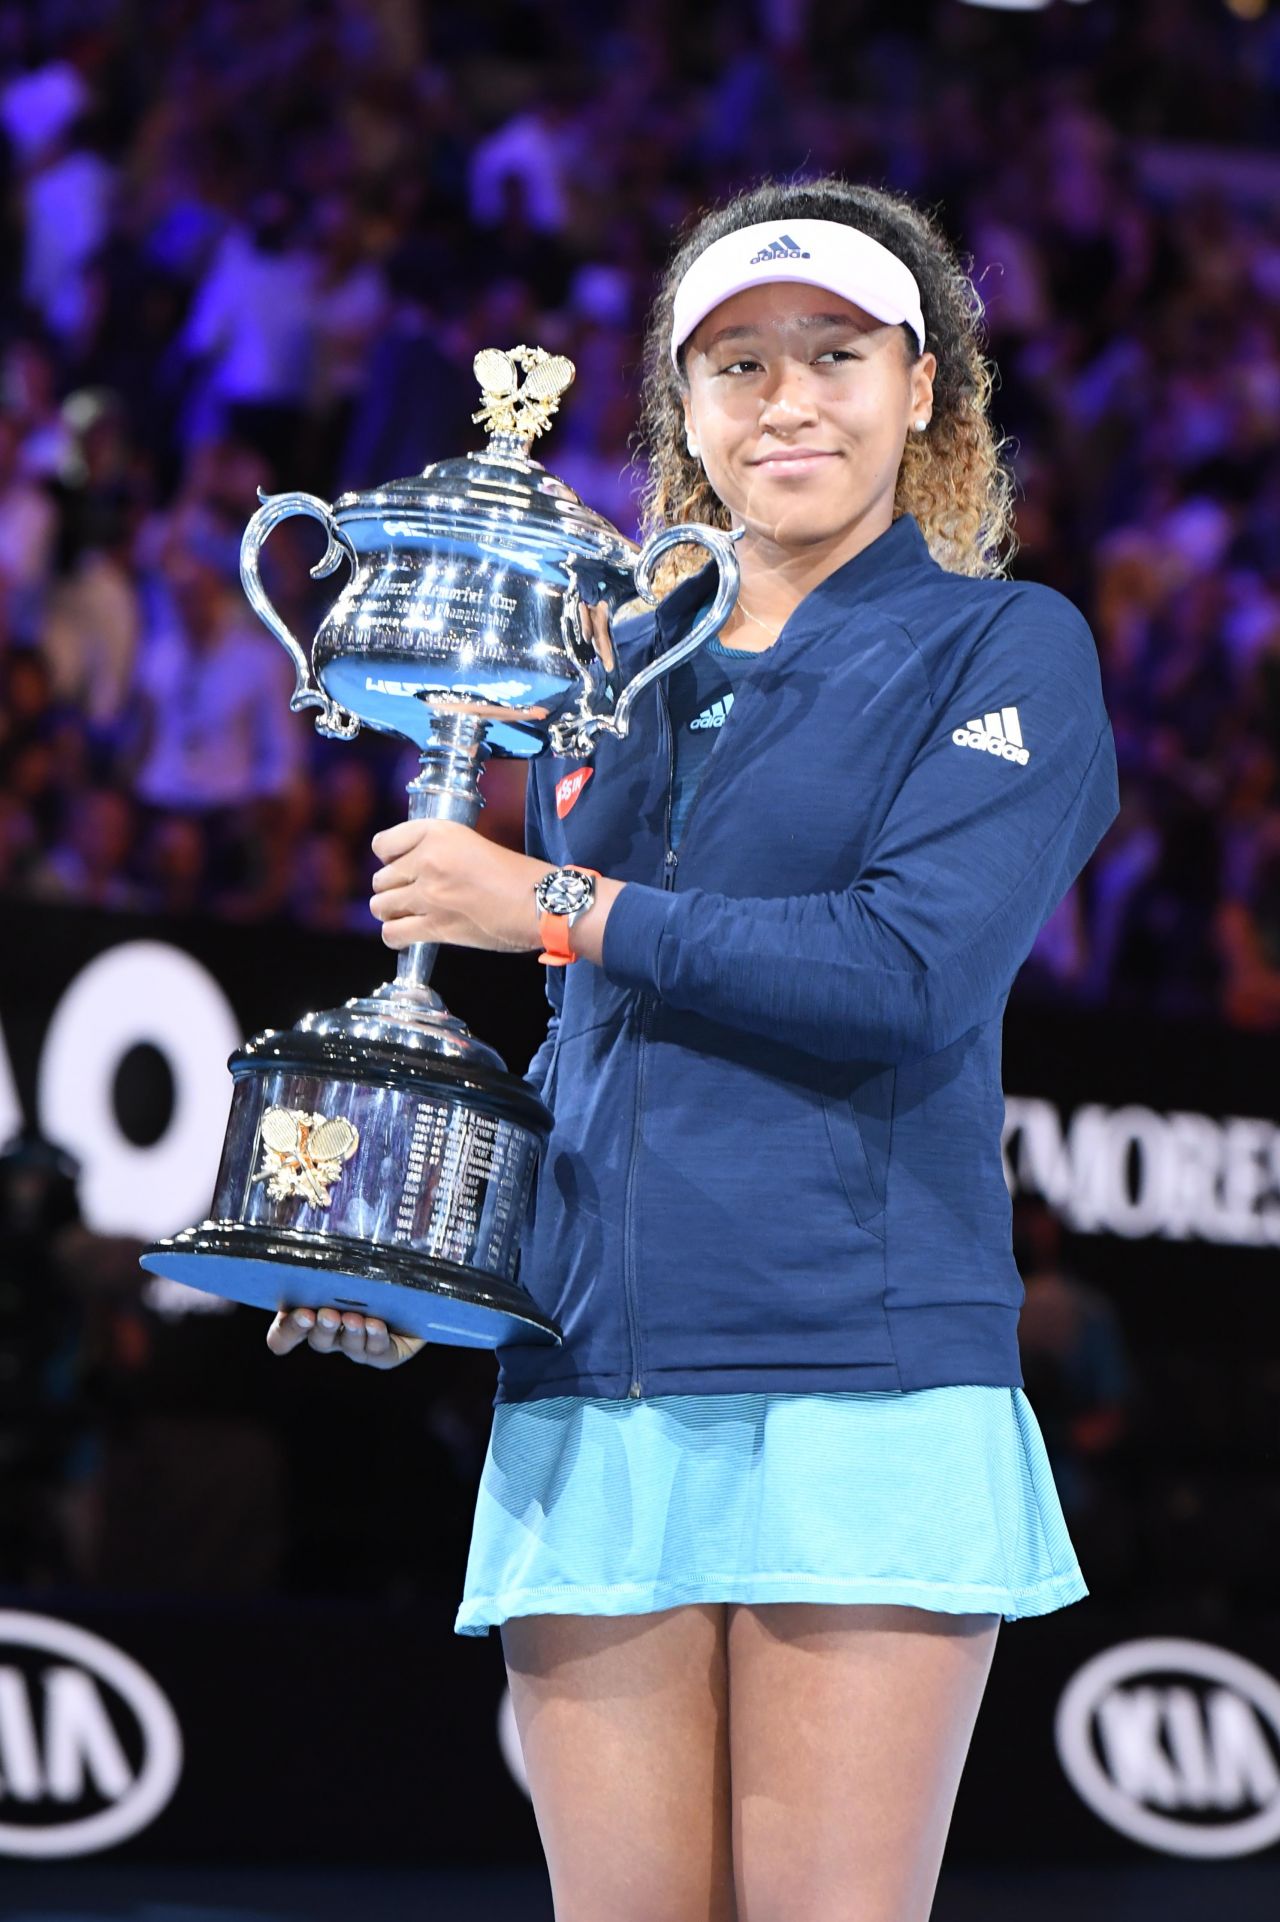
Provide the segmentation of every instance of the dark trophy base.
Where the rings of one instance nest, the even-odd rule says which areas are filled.
[[[382,1003],[363,1000],[285,1031],[260,1034],[231,1058],[232,1107],[209,1219],[149,1248],[140,1259],[151,1272],[232,1301],[268,1309],[334,1306],[377,1316],[394,1332],[460,1346],[495,1347],[508,1341],[559,1343],[561,1331],[515,1280],[520,1233],[538,1155],[552,1118],[531,1090],[450,1018],[433,1014],[399,1043],[388,1041]],[[458,1057],[410,1044],[420,1041],[459,1049]]]
[[[559,1339],[558,1329],[521,1288],[496,1278],[483,1282],[461,1264],[328,1238],[322,1243],[290,1230],[265,1231],[235,1223],[209,1222],[151,1246],[141,1258],[143,1268],[230,1300],[274,1311],[287,1307],[337,1307],[379,1317],[395,1332],[459,1346],[492,1347],[510,1340]]]

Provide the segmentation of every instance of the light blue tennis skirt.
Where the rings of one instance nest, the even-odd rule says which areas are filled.
[[[1039,1425],[1022,1388],[949,1385],[907,1392],[684,1394],[636,1400],[558,1397],[497,1404],[483,1470],[456,1633],[481,1634],[510,1617],[544,1613],[618,1616],[707,1601],[907,1604],[947,1612],[999,1612],[1007,1621],[1048,1612],[1088,1595],[1065,1522]]]

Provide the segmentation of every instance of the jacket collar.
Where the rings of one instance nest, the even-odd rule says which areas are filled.
[[[882,597],[887,587],[901,577],[930,570],[941,571],[914,516],[905,512],[871,543],[830,574],[804,597],[782,630],[783,635],[798,627],[805,631],[832,618],[839,619],[848,608],[860,602]],[[656,627],[665,645],[684,628],[715,591],[716,569],[712,562],[677,584],[656,610]]]

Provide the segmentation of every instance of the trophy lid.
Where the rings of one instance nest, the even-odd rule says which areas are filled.
[[[374,520],[389,533],[474,539],[481,544],[542,550],[552,547],[627,569],[634,564],[637,547],[529,454],[530,444],[548,427],[575,372],[572,361],[521,345],[509,350],[483,349],[473,364],[485,397],[473,419],[486,425],[490,438],[483,450],[431,463],[419,474],[388,482],[367,491],[346,493],[333,503],[332,517],[341,525]]]

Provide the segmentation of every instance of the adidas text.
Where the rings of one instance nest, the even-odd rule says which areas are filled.
[[[1020,765],[1026,765],[1030,757],[1029,749],[1024,745],[1016,707],[1005,707],[998,711],[990,711],[980,720],[974,719],[953,731],[951,738],[954,744],[986,752]]]

